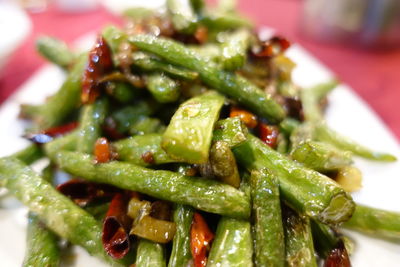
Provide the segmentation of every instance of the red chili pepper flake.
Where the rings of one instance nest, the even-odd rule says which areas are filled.
[[[278,127],[269,125],[263,123],[259,123],[258,127],[258,131],[259,137],[264,143],[268,145],[272,148],[275,148],[277,144],[277,139],[279,132],[279,131]]]
[[[141,156],[142,159],[145,163],[152,164],[154,163],[154,159],[153,154],[151,151],[146,151],[148,152],[143,153]]]
[[[87,66],[84,72],[82,82],[82,92],[81,97],[82,103],[93,103],[100,93],[100,85],[99,81],[103,75],[108,73],[113,70],[113,63],[111,55],[111,50],[103,37],[99,35],[96,41],[95,45],[90,52]]]
[[[105,163],[110,161],[111,159],[112,154],[110,145],[107,139],[103,137],[96,140],[94,150],[94,154],[97,162],[100,163]]]
[[[214,234],[212,233],[203,217],[199,213],[195,212],[193,217],[193,221],[191,227],[191,252],[193,257],[194,263],[194,267],[205,267],[207,263],[207,253],[210,247],[211,243],[214,238]]]
[[[128,230],[130,226],[132,221],[127,214],[127,209],[129,198],[125,195],[120,193],[115,195],[110,204],[109,210],[107,212],[103,225],[102,241],[105,251],[112,257],[116,259],[121,259],[128,253],[130,248],[130,244]]]
[[[251,129],[256,127],[258,123],[257,118],[254,114],[246,110],[235,107],[232,107],[230,113],[230,117],[239,117],[241,121],[243,121],[247,127],[251,128]]]
[[[194,34],[195,39],[201,44],[207,42],[208,38],[208,31],[207,27],[201,26],[199,26],[196,30]]]
[[[325,261],[324,267],[351,267],[349,256],[343,242],[340,242],[337,248],[333,249]]]
[[[262,42],[260,51],[256,53],[255,52],[255,56],[260,57],[272,57],[284,52],[289,48],[291,44],[290,43],[286,38],[278,36],[275,36],[270,39],[264,42]]]

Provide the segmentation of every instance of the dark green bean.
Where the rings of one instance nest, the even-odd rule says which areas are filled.
[[[248,129],[241,120],[237,117],[233,117],[218,121],[215,125],[213,135],[213,141],[223,141],[227,143],[231,148],[233,148],[241,144],[247,140]]]
[[[190,243],[190,232],[192,221],[194,209],[189,206],[177,204],[176,203],[174,213],[173,220],[176,224],[176,232],[173,240],[173,244],[171,254],[168,265],[168,267],[175,267],[188,266],[192,258]]]
[[[24,149],[17,152],[12,155],[11,157],[14,157],[20,160],[26,164],[29,165],[33,163],[39,159],[43,157],[43,152],[41,148],[36,144],[31,144]]]

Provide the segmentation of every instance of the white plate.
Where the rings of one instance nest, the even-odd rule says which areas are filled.
[[[332,127],[363,144],[384,151],[390,152],[400,158],[400,146],[388,129],[371,109],[345,85],[341,85],[330,95],[330,103],[327,113],[327,120]],[[41,103],[46,96],[57,90],[62,82],[64,75],[56,66],[46,66],[33,75],[15,94],[0,107],[0,156],[4,156],[23,148],[28,143],[20,137],[24,128],[24,123],[17,119],[20,103]],[[357,159],[356,164],[362,171],[364,176],[363,187],[361,191],[353,195],[355,200],[361,203],[390,210],[400,211],[400,178],[400,162],[388,164],[379,163]],[[15,203],[9,203],[10,209],[0,209],[0,252],[1,266],[14,267],[20,266],[24,255],[25,241],[26,209]],[[374,266],[379,267],[399,266],[400,258],[400,245],[368,237],[355,233],[350,233],[357,243],[356,253],[352,257],[352,262],[354,267]],[[294,72],[294,81],[302,86],[308,86],[325,81],[334,75],[307,52],[298,45],[294,45],[287,53],[299,65]],[[77,248],[77,261],[73,266],[85,267],[90,265],[105,266],[99,260],[92,258],[82,249]]]
[[[19,46],[24,39],[28,34],[31,28],[31,23],[28,16],[26,14],[21,8],[16,5],[6,1],[0,0],[0,35],[3,38],[0,38],[0,69],[3,67],[9,57]]]

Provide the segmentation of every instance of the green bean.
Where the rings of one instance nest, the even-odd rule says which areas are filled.
[[[245,221],[233,218],[222,217],[219,222],[217,228],[214,241],[213,242],[207,262],[207,267],[220,266],[253,266],[252,258],[253,250],[251,231],[251,225],[249,221]],[[244,175],[239,189],[245,194],[246,198],[250,200],[250,186],[249,175]]]
[[[218,64],[221,60],[221,56],[222,50],[220,45],[216,43],[205,43],[207,44],[197,45],[188,45],[188,48],[203,59],[203,60],[208,61],[212,61]]]
[[[293,211],[289,209],[285,209],[283,212],[284,219],[283,223],[285,232],[286,258],[286,266],[301,267],[317,267],[316,259],[314,253],[314,249],[312,236],[309,218],[300,216]]]
[[[198,73],[193,71],[188,70],[165,62],[157,58],[151,56],[145,53],[139,51],[132,53],[133,64],[143,70],[148,71],[158,71],[163,72],[175,78],[185,80],[190,80],[188,81],[194,80],[198,78]]]
[[[35,119],[40,111],[40,107],[39,105],[27,104],[21,104],[20,107],[19,118],[30,120],[31,120]]]
[[[165,252],[164,246],[161,244],[156,243],[149,240],[144,239],[140,239],[139,242],[137,250],[137,254],[135,266],[138,267],[165,267],[166,265]]]
[[[129,84],[124,82],[108,82],[106,86],[106,92],[119,102],[125,104],[131,102],[135,99],[139,97],[139,92]]]
[[[30,212],[29,217],[27,232],[27,243],[25,253],[25,257],[22,266],[26,267],[43,266],[51,267],[55,267],[59,266],[60,258],[60,253],[58,245],[57,246],[58,241],[57,237],[53,233],[46,229],[45,225],[41,223],[37,216],[31,213]]]
[[[83,107],[79,124],[78,136],[76,146],[76,150],[81,152],[88,153],[93,153],[94,149],[94,145],[96,141],[101,135],[101,126],[104,121],[108,107],[108,101],[105,99],[99,99],[92,104],[86,105]]]
[[[177,161],[171,158],[166,153],[161,147],[162,134],[147,134],[145,135],[141,135],[135,136],[125,139],[120,140],[113,143],[113,147],[117,153],[119,160],[125,161],[136,164],[141,166],[145,166],[162,164],[175,162]]]
[[[163,133],[165,130],[165,125],[157,118],[145,117],[143,116],[130,127],[129,132],[132,135],[141,135],[155,133]]]
[[[180,95],[180,89],[178,84],[172,79],[165,75],[161,73],[155,73],[146,77],[147,87],[152,95],[157,101],[161,103],[165,103],[176,102]]]
[[[141,7],[130,7],[128,8],[123,10],[122,15],[132,19],[138,20],[146,18],[151,16],[154,15],[155,11],[155,10],[147,8]]]
[[[52,232],[48,230],[45,226],[34,213],[30,212],[28,214],[28,224],[27,231],[25,255],[24,260],[22,265],[27,267],[34,266],[44,266],[55,267],[59,265],[60,257],[60,250],[58,244],[58,239],[56,235]],[[54,174],[53,170],[53,166],[49,165],[42,172],[42,176],[45,181],[51,182]],[[23,163],[27,164],[26,162]]]
[[[289,118],[286,118],[282,121],[281,121],[279,125],[282,132],[283,132],[288,136],[290,136],[295,129],[300,125],[300,122],[298,120],[294,119],[287,117]]]
[[[272,99],[271,95],[267,94],[247,80],[235,74],[223,71],[218,68],[213,64],[202,59],[192,51],[181,44],[177,42],[163,38],[159,38],[148,35],[136,35],[129,38],[129,41],[142,50],[153,53],[163,58],[172,63],[189,69],[198,72],[202,81],[212,88],[231,97],[259,115],[267,118],[273,122],[282,120],[285,115],[283,108],[276,102]]]
[[[117,129],[120,133],[126,133],[132,126],[136,122],[144,116],[148,116],[152,115],[155,111],[156,106],[144,101],[139,102],[134,104],[126,107],[124,107],[115,111],[111,114],[111,118],[115,121]]]
[[[41,36],[36,41],[36,49],[39,53],[42,56],[51,62],[63,68],[67,68],[71,66],[74,62],[76,58],[75,54],[69,49],[65,43],[57,39],[47,36]]]
[[[196,13],[201,13],[201,12],[205,5],[204,0],[190,0],[191,5],[193,9]]]
[[[367,159],[381,161],[390,162],[397,161],[396,157],[390,154],[386,153],[377,152],[373,151],[368,148],[363,146],[331,129],[324,123],[320,123],[315,126],[315,131],[314,135],[317,140],[328,143],[342,150],[349,151],[353,152],[354,154]]]
[[[172,21],[174,27],[177,31],[190,34],[194,32],[197,26],[197,17],[191,5],[190,0],[167,0],[167,5],[168,13],[170,14]]]
[[[218,225],[214,241],[212,245],[207,264],[208,267],[221,266],[235,266],[239,267],[244,266],[253,266],[252,257],[252,250],[251,227],[250,222],[224,217],[222,217]]]
[[[322,121],[322,114],[319,103],[322,98],[324,97],[338,85],[338,81],[334,80],[326,83],[319,84],[311,88],[302,90],[301,93],[301,98],[303,109],[305,119],[309,121]]]
[[[293,129],[290,135],[291,147],[292,148],[296,147],[303,143],[304,142],[310,141],[314,139],[314,126],[312,123],[306,122],[305,123],[299,124],[299,126]]]
[[[221,141],[217,141],[211,146],[210,151],[209,162],[211,166],[213,174],[221,181],[234,187],[238,188],[240,184],[240,179],[238,170],[235,158],[229,146],[226,142]]]
[[[77,206],[70,200],[61,194],[47,182],[30,168],[17,159],[11,158],[2,158],[0,161],[0,185],[5,187],[19,199],[22,203],[28,207],[30,211],[36,213],[40,220],[51,230],[61,237],[66,239],[72,243],[84,247],[90,254],[95,255],[110,263],[115,263],[117,267],[119,264],[106,255],[103,249],[101,239],[101,227],[93,217]]]
[[[14,157],[20,160],[26,164],[29,165],[33,163],[39,159],[43,157],[43,152],[41,148],[36,144],[32,144],[21,150],[13,154],[12,157]]]
[[[224,69],[229,70],[235,70],[241,68],[244,64],[246,60],[247,52],[250,44],[250,40],[251,36],[249,31],[245,29],[241,29],[233,33],[229,33],[224,39],[225,39],[222,44],[222,54],[221,58]]]
[[[105,217],[110,205],[110,203],[106,203],[108,202],[104,203],[91,205],[84,207],[85,211],[86,211],[91,215],[98,221],[102,222]]]
[[[337,223],[348,220],[354,211],[355,205],[350,195],[343,190],[340,186],[331,179],[313,170],[305,168],[302,165],[291,160],[272,149],[256,137],[249,135],[247,141],[241,145],[233,149],[233,151],[239,163],[245,167],[250,171],[254,169],[258,170],[267,168],[275,172],[279,180],[281,194],[284,200],[293,208],[298,212],[319,220],[326,223]]]
[[[121,30],[115,26],[111,25],[104,28],[101,33],[103,38],[105,39],[110,48],[112,52],[112,54],[116,54],[118,51],[121,44],[121,43],[125,41],[127,36],[126,33]],[[114,57],[114,63],[117,63],[116,60]]]
[[[78,106],[80,102],[81,84],[82,74],[86,65],[87,60],[86,56],[83,56],[78,59],[78,62],[74,65],[60,89],[43,104],[39,108],[38,115],[34,119],[38,126],[39,130],[47,129],[56,126],[60,123]]]
[[[247,140],[248,129],[241,120],[237,117],[233,117],[218,121],[215,125],[213,135],[213,142],[219,141],[223,141],[228,144],[232,148],[233,148],[241,144]]]
[[[270,172],[265,169],[258,171],[252,171],[251,176],[252,214],[254,222],[253,230],[255,257],[256,266],[285,266],[285,243],[279,194],[279,186],[277,178]]]
[[[168,265],[168,267],[176,267],[187,266],[192,259],[191,249],[190,244],[190,231],[192,222],[193,212],[194,212],[192,208],[188,206],[177,204],[175,207],[174,213],[173,220],[176,224],[176,232],[173,240],[173,244],[171,254]]]
[[[279,153],[283,154],[287,154],[288,150],[288,145],[289,147],[288,140],[284,134],[283,133],[279,133],[277,139],[277,145],[276,149]]]
[[[334,230],[332,230],[330,226],[311,220],[311,227],[314,244],[314,246],[317,251],[319,256],[323,258],[325,258],[329,256],[333,249],[337,248],[338,243],[340,242],[340,238]]]
[[[51,157],[61,150],[75,150],[76,148],[76,143],[78,139],[78,131],[74,131],[70,133],[61,137],[59,137],[45,144],[44,145],[44,150],[45,154],[49,157]]]
[[[217,10],[215,11],[209,11],[200,21],[200,23],[205,25],[210,31],[222,31],[236,29],[243,27],[246,28],[253,28],[253,23],[248,18],[241,16],[236,13],[230,12],[222,12]]]
[[[344,223],[343,226],[347,228],[355,230],[372,235],[373,236],[391,240],[396,242],[400,242],[400,213],[370,207],[362,205],[357,205],[354,213],[350,220]]]
[[[224,102],[224,97],[213,91],[211,91],[201,95],[190,99],[180,105],[180,106],[172,118],[163,136],[162,147],[167,153],[171,157],[183,162],[194,163],[205,163],[208,161],[213,129],[215,123],[219,116],[220,109],[221,109]]]
[[[250,209],[248,200],[244,197],[243,193],[228,185],[212,180],[184,176],[180,174],[168,171],[147,169],[139,166],[127,163],[115,161],[101,164],[94,164],[92,156],[76,152],[62,151],[54,155],[53,159],[62,169],[76,176],[95,182],[110,184],[120,188],[140,192],[157,198],[182,204],[190,205],[198,209],[213,213],[239,218],[249,218]]]
[[[293,148],[290,155],[292,159],[303,164],[309,168],[313,169],[320,172],[325,172],[337,170],[346,166],[350,165],[352,162],[352,153],[345,151],[341,151],[330,145],[321,142],[311,141],[306,141]]]

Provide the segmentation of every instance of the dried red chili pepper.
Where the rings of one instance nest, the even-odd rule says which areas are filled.
[[[232,107],[230,113],[229,117],[239,117],[241,121],[243,121],[247,127],[251,128],[255,128],[256,127],[258,123],[257,118],[254,114],[246,110],[235,107]]]
[[[260,51],[254,54],[256,55],[254,56],[261,57],[272,57],[284,52],[285,51],[289,48],[291,44],[290,43],[286,38],[278,36],[275,36],[270,39],[264,42],[262,42]]]
[[[25,139],[26,138],[33,142],[37,144],[42,144],[46,143],[50,141],[55,137],[61,136],[73,130],[78,126],[78,122],[71,122],[64,125],[53,127],[43,131],[39,133],[29,134],[25,135]]]
[[[324,267],[351,267],[349,256],[345,247],[342,241],[338,243],[338,247],[332,250],[325,261]]]
[[[258,128],[258,133],[259,137],[263,142],[271,147],[271,148],[275,148],[277,144],[277,140],[279,132],[279,131],[278,127],[269,125],[263,123],[259,123]]]
[[[110,161],[112,157],[112,153],[110,145],[107,139],[103,137],[101,137],[96,140],[94,148],[94,153],[96,161],[96,162],[101,163],[105,163]]]
[[[82,85],[82,92],[81,97],[82,103],[93,103],[100,93],[100,88],[101,84],[99,81],[102,76],[112,71],[114,66],[113,65],[110,48],[103,37],[100,34],[97,39],[94,47],[90,50],[89,56],[88,63],[85,70],[83,74]]]
[[[199,213],[195,212],[193,217],[193,221],[191,227],[191,251],[194,261],[194,267],[202,267],[206,266],[207,260],[207,253],[209,249],[211,243],[214,238],[214,234],[212,233],[203,217]]]
[[[130,248],[129,231],[132,221],[127,214],[127,208],[129,200],[128,196],[121,193],[115,195],[110,204],[109,209],[104,220],[103,227],[102,240],[103,246],[106,252],[112,257],[116,259],[121,259],[128,253]]]
[[[121,192],[121,190],[112,186],[104,184],[100,184],[86,181],[76,178],[75,178],[57,186],[57,190],[71,199],[79,206],[85,206],[92,202],[103,200],[107,200],[113,198],[117,193]]]

